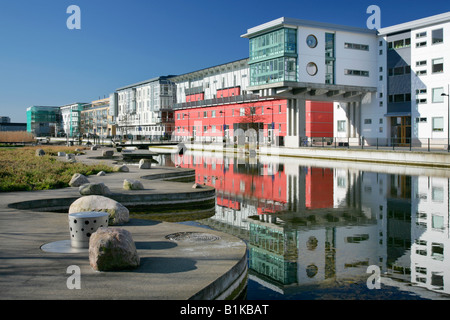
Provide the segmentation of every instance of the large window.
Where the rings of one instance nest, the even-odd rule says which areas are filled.
[[[444,118],[442,117],[433,117],[432,120],[432,130],[435,132],[442,132],[444,129]]]
[[[297,29],[283,28],[250,39],[249,68],[250,66],[250,85],[252,86],[270,83],[289,81],[297,81]]]
[[[340,132],[345,132],[346,130],[346,120],[338,120],[337,123],[337,131]]]
[[[444,88],[442,87],[438,88],[433,88],[432,91],[432,102],[435,103],[440,103],[444,102],[444,97],[440,94],[444,93]]]
[[[443,29],[441,28],[442,29],[437,29],[432,31],[432,44],[435,44],[442,43],[444,38],[443,37]]]
[[[325,83],[328,84],[334,84],[335,80],[335,35],[332,33],[326,33],[325,36]]]
[[[439,58],[437,59],[433,59],[432,62],[432,72],[435,73],[442,73],[443,71],[443,64],[444,60],[443,58]]]
[[[296,58],[284,57],[269,60],[256,63],[250,65],[250,84],[251,86],[277,82],[288,81],[297,81],[297,69]]]
[[[255,37],[250,39],[250,50],[249,57],[251,62],[268,58],[272,57],[281,56],[288,54],[297,55],[297,33],[296,29],[284,28],[266,34]]]

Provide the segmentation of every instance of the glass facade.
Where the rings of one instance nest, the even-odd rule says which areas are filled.
[[[325,75],[325,83],[328,84],[334,84],[335,82],[335,71],[334,73],[335,67],[335,39],[334,34],[330,33],[326,33],[325,36],[325,64],[326,68]]]
[[[250,86],[286,81],[297,81],[297,29],[283,28],[250,39],[249,65],[250,69]]]
[[[297,81],[297,59],[289,57],[282,57],[280,58],[272,59],[250,65],[250,86],[286,81]]]

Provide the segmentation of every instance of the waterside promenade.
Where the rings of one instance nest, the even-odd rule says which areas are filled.
[[[345,147],[335,148],[331,146],[319,147],[307,147],[293,148],[261,145],[257,148],[250,146],[231,147],[227,146],[223,147],[221,143],[202,143],[196,144],[184,143],[180,143],[176,146],[167,146],[149,147],[151,151],[159,152],[176,153],[181,149],[197,151],[214,152],[218,152],[226,154],[246,154],[253,157],[259,156],[260,157],[268,156],[275,157],[285,157],[328,160],[334,160],[367,163],[388,164],[405,166],[405,165],[426,167],[443,168],[450,168],[450,153],[446,150],[410,150],[406,147],[398,147],[394,149],[391,147],[382,147],[378,148],[372,147]]]
[[[66,300],[81,299],[141,299],[158,300],[163,299],[180,300],[195,299],[208,300],[234,298],[245,286],[247,279],[246,244],[238,238],[216,231],[189,225],[132,218],[125,224],[118,227],[131,231],[140,259],[140,265],[136,270],[109,272],[96,272],[89,266],[88,249],[60,251],[57,244],[69,240],[67,209],[71,202],[80,197],[77,187],[70,187],[65,189],[25,192],[0,193],[0,255],[2,263],[0,271],[0,299]],[[129,172],[113,173],[102,176],[88,176],[90,182],[104,182],[111,190],[112,198],[129,199],[129,204],[142,200],[141,204],[174,201],[207,200],[214,196],[214,189],[207,187],[192,189],[192,183],[165,181],[160,177],[189,174],[188,170],[155,166],[145,171],[131,164]],[[70,266],[79,266],[81,289],[69,289]],[[98,160],[102,149],[95,151],[88,150],[86,154],[76,157],[77,161],[88,163],[94,161],[105,161],[114,164],[113,160]],[[145,190],[123,190],[122,185],[125,178],[141,180]],[[208,235],[202,241],[185,238],[172,240],[166,237],[172,234],[189,234],[190,232]],[[159,179],[148,180],[140,177],[158,175]]]

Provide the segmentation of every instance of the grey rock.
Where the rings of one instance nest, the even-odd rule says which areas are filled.
[[[129,179],[125,179],[123,183],[123,188],[126,190],[143,190],[144,188],[142,182],[138,180]]]
[[[97,176],[104,176],[107,174],[103,171],[101,171],[97,173]]]
[[[58,152],[57,156],[58,154],[58,157],[65,157],[66,153],[64,152]]]
[[[194,189],[198,188],[202,188],[202,185],[201,185],[197,183],[196,183],[191,187]]]
[[[86,183],[88,184],[84,184],[79,187],[79,191],[81,195],[110,195],[111,193],[110,189],[103,183]]]
[[[96,211],[99,212],[108,212],[109,216],[109,225],[120,225],[125,223],[129,221],[129,210],[124,206],[120,203],[114,200],[104,196],[98,195],[86,195],[88,196],[83,196],[73,202],[69,208],[69,213]]]
[[[114,151],[112,150],[103,150],[102,155],[104,157],[112,157],[114,155]]]
[[[75,187],[79,187],[84,184],[89,183],[89,181],[86,176],[83,175],[79,173],[75,173],[72,177],[69,183],[70,186]]]
[[[127,166],[123,165],[115,165],[113,168],[114,171],[117,172],[129,172],[129,168]]]
[[[91,235],[89,242],[89,261],[92,268],[98,271],[116,271],[137,268],[140,264],[140,258],[137,252],[136,247],[131,234],[129,231],[119,228],[111,228],[99,227],[96,232]]]
[[[45,151],[42,149],[36,149],[35,154],[37,156],[43,156],[45,155]]]
[[[67,154],[65,155],[67,160],[75,160],[75,154],[70,153],[72,154]]]
[[[141,159],[139,162],[139,169],[150,169],[152,164],[152,163],[151,159]]]

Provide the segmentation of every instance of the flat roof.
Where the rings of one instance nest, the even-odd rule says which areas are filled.
[[[399,32],[404,31],[426,27],[432,25],[446,22],[450,22],[450,12],[439,14],[428,17],[407,22],[379,29],[379,35],[385,35]]]
[[[228,65],[245,62],[248,61],[248,58],[242,58],[244,59],[240,59],[225,63],[205,68],[183,74],[176,76],[175,75],[172,79],[174,82],[188,78],[192,76],[197,73],[202,73],[211,71],[215,69],[220,69]]]
[[[125,86],[121,87],[115,90],[117,91],[126,89],[142,85],[152,82],[158,81],[161,80],[167,80],[173,77],[175,77],[175,75],[170,75],[166,76],[161,76],[153,78],[139,82]]]
[[[302,27],[300,26],[318,28],[332,30],[336,30],[359,33],[372,34],[376,34],[376,30],[371,30],[371,29],[349,26],[320,22],[308,20],[299,19],[284,17],[279,18],[248,29],[246,34],[240,36],[244,38],[249,38],[257,35],[263,33],[282,27]]]

